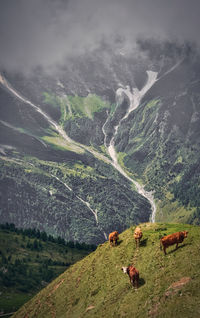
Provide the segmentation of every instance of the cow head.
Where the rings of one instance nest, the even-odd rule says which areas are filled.
[[[128,267],[122,267],[121,269],[125,275],[127,273]]]
[[[183,231],[184,237],[185,238],[187,238],[188,231]]]

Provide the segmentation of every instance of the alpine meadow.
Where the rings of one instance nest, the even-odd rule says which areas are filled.
[[[35,0],[19,0],[19,4],[9,1],[0,3],[1,46],[2,50],[0,60],[0,238],[0,314],[16,317],[58,318],[65,317],[161,317],[199,317],[199,292],[200,184],[200,45],[197,30],[199,26],[198,10],[200,6],[196,1],[176,0],[167,4],[157,0],[146,0],[142,3],[126,0],[122,3],[118,0],[76,0]],[[169,247],[165,255],[160,249],[160,241],[162,237],[188,231],[184,239],[176,239],[177,246]],[[130,283],[125,270],[132,264],[140,274],[135,288]],[[109,244],[109,234],[116,230],[119,236],[116,244]],[[138,225],[141,229],[141,240],[135,245],[134,230]]]

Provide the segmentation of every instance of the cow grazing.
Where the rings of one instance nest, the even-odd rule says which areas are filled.
[[[162,237],[160,241],[160,247],[162,248],[163,245],[163,249],[165,256],[166,254],[166,248],[167,248],[172,245],[176,244],[176,249],[178,248],[178,244],[183,242],[184,238],[187,238],[188,231],[182,231],[178,232]]]
[[[109,234],[109,238],[110,246],[117,245],[117,241],[119,240],[119,236],[118,231],[115,231]]]
[[[139,282],[139,271],[132,265],[131,265],[127,267],[122,267],[121,269],[125,274],[127,273],[130,279],[130,284],[131,282],[132,286],[138,288]]]
[[[143,234],[140,227],[136,227],[135,231],[134,232],[134,238],[136,243],[136,247],[139,246],[141,238],[142,238]]]

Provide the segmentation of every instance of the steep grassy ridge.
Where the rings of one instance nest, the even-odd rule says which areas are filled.
[[[167,317],[179,317],[186,318],[191,317],[195,318],[199,317],[200,293],[199,287],[200,281],[200,262],[199,249],[200,231],[198,227],[180,224],[148,224],[141,224],[143,236],[140,248],[136,250],[133,238],[133,227],[120,234],[120,241],[118,246],[111,248],[108,242],[98,246],[96,251],[86,257],[71,267],[44,289],[35,297],[18,311],[13,317],[17,318],[28,317],[35,317],[40,318],[47,317],[71,317],[95,317],[158,317],[162,318]],[[189,235],[175,252],[174,247],[168,248],[166,257],[159,247],[159,240],[161,236],[179,231],[180,230],[189,230]],[[133,263],[140,270],[140,280],[138,290],[134,290],[130,284],[128,276],[123,274],[121,270],[121,266],[126,266]]]

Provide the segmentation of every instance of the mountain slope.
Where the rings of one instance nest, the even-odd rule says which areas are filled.
[[[197,57],[186,57],[173,71],[160,76],[160,78],[144,97],[140,106],[135,111],[130,118],[122,123],[116,141],[116,147],[118,151],[122,153],[123,162],[130,172],[131,172],[146,185],[147,190],[154,191],[154,195],[157,205],[157,211],[156,220],[170,222],[194,223],[199,224],[199,186],[200,178],[199,174],[200,138],[200,112],[199,101],[200,97],[199,92],[199,63]]]
[[[150,206],[146,199],[136,193],[129,183],[116,172],[99,161],[88,158],[88,165],[79,160],[69,160],[64,162],[44,161],[31,156],[24,156],[10,150],[9,155],[0,156],[0,164],[1,168],[0,185],[1,189],[0,196],[0,214],[2,223],[13,223],[18,227],[28,228],[26,227],[36,228],[40,230],[45,230],[48,234],[61,236],[68,241],[70,240],[92,244],[97,244],[102,243],[106,239],[109,232],[115,227],[120,232],[124,230],[133,224],[148,220],[150,215]],[[119,209],[122,204],[125,209]]]
[[[192,47],[182,47],[175,43],[163,43],[151,41],[140,41],[140,54],[121,54],[107,47],[68,61],[65,68],[54,74],[46,74],[41,68],[28,75],[1,72],[0,81],[0,117],[0,144],[1,160],[3,168],[1,174],[1,199],[3,203],[3,221],[13,222],[20,221],[16,225],[25,227],[30,220],[29,226],[37,226],[41,229],[46,226],[45,231],[55,235],[61,235],[67,239],[84,240],[89,243],[102,243],[113,226],[121,231],[133,224],[148,221],[151,213],[156,216],[156,221],[200,224],[199,197],[199,162],[200,136],[199,53]],[[43,165],[39,164],[40,173],[37,172],[37,182],[32,182],[36,177],[32,164],[38,160],[47,161]],[[61,170],[65,163],[73,170],[69,179]],[[22,160],[27,169],[19,169],[19,164],[11,162],[17,158]],[[21,198],[26,212],[17,204],[17,209],[12,207]],[[56,170],[57,174],[53,177],[48,170],[50,165],[54,166],[51,172]],[[53,186],[55,196],[47,196]],[[144,191],[149,191],[146,196],[149,200],[144,199]],[[14,171],[14,181],[9,179]],[[149,74],[153,75],[148,86]],[[19,177],[19,170],[22,177],[23,186]],[[76,163],[81,167],[77,173]],[[43,225],[43,216],[48,219]],[[86,166],[87,176],[83,173]],[[74,232],[74,225],[79,230]],[[30,164],[26,163],[28,155]],[[16,189],[20,190],[15,196]]]
[[[56,277],[66,270],[67,267],[81,259],[95,249],[95,246],[92,246],[78,243],[75,245],[70,242],[67,243],[60,238],[54,238],[48,235],[44,232],[28,229],[24,230],[15,228],[13,224],[8,224],[4,225],[0,225],[0,301],[0,310],[1,314],[8,312],[12,312],[18,309],[26,302],[34,296],[40,290]]]
[[[131,317],[188,317],[199,317],[199,306],[200,292],[198,287],[200,282],[200,264],[199,247],[200,231],[198,227],[180,224],[152,224],[146,223],[141,225],[143,233],[143,237],[140,248],[136,250],[133,240],[133,227],[120,234],[120,243],[117,247],[111,248],[107,242],[99,246],[96,251],[91,254],[71,267],[44,289],[35,297],[19,310],[13,317],[35,317],[40,318],[47,317]],[[180,246],[175,252],[174,246],[169,248],[166,256],[160,251],[159,244],[159,238],[166,234],[169,234],[181,230],[189,230],[188,238]],[[123,274],[121,270],[121,266],[126,266],[132,263],[140,270],[140,280],[137,292],[131,287],[128,276]]]
[[[120,232],[132,224],[141,222],[148,221],[151,213],[149,202],[135,191],[129,181],[114,170],[103,146],[104,136],[101,129],[105,120],[105,116],[111,105],[95,95],[89,95],[85,98],[76,96],[61,97],[56,95],[39,91],[43,101],[42,106],[35,104],[20,92],[2,77],[3,95],[1,113],[3,119],[0,123],[1,127],[1,171],[0,184],[1,188],[0,197],[1,205],[0,214],[3,222],[13,222],[19,227],[35,227],[53,235],[60,235],[67,240],[75,240],[98,244],[104,241],[114,225]],[[66,135],[65,129],[67,125],[70,133]],[[122,204],[125,210],[119,209]],[[11,116],[12,111],[16,116]],[[39,126],[35,125],[35,119]]]

